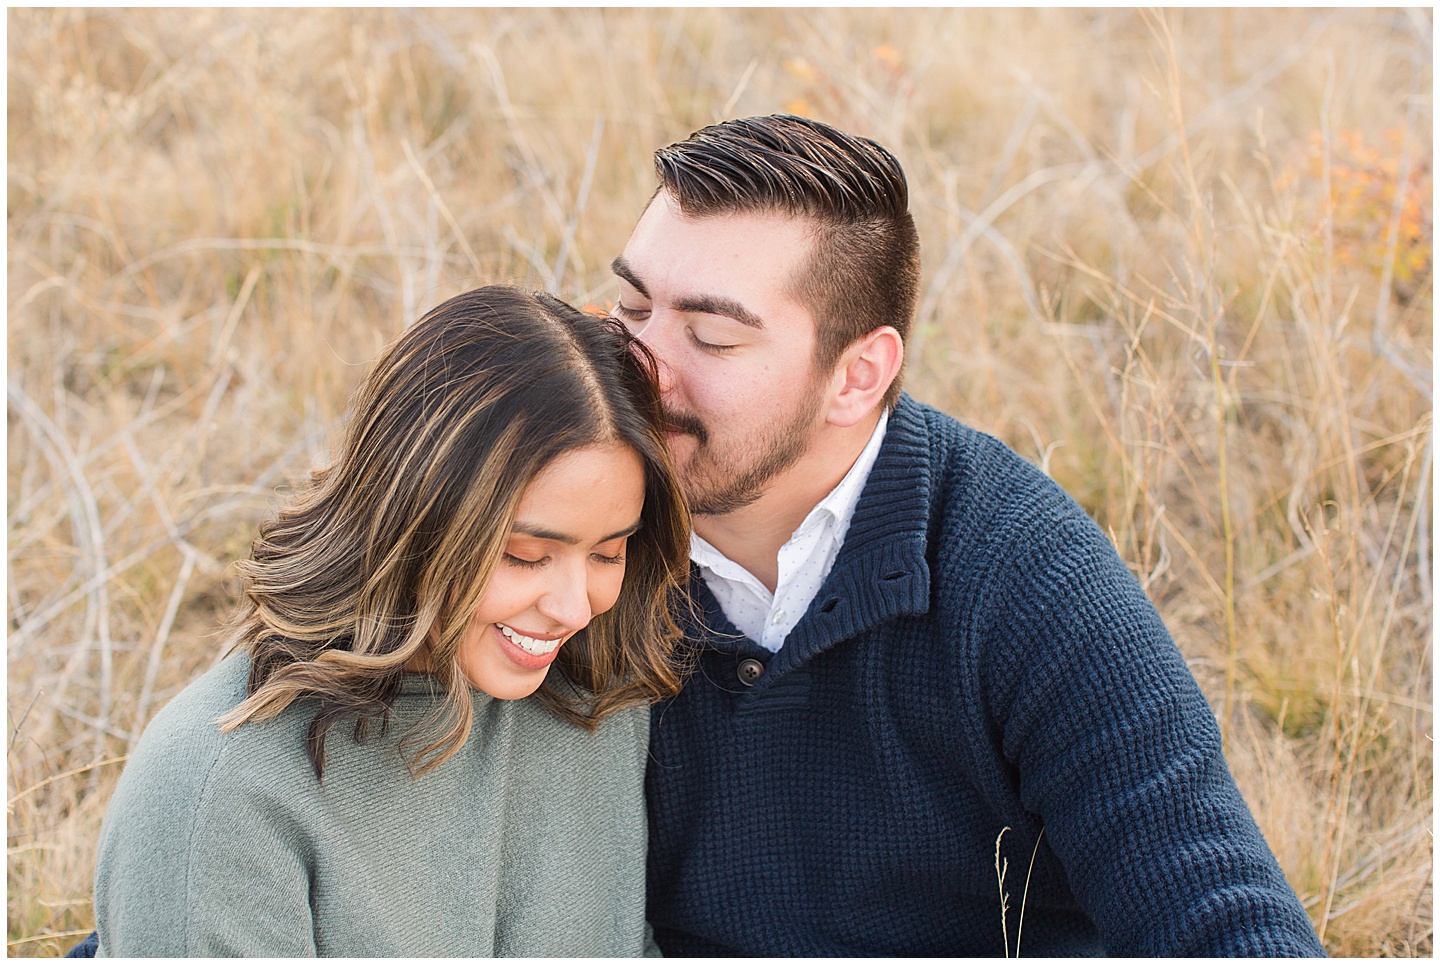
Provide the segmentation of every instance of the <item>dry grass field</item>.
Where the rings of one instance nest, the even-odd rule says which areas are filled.
[[[615,293],[608,269],[653,188],[650,151],[723,117],[791,110],[882,140],[906,164],[923,244],[924,291],[905,376],[910,393],[1004,439],[1068,488],[1100,522],[1155,601],[1221,720],[1235,777],[1329,951],[1342,956],[1432,954],[1432,19],[1429,10],[958,11],[954,10],[9,10],[8,15],[7,881],[9,954],[57,955],[92,928],[91,877],[99,825],[125,756],[156,709],[221,656],[215,629],[234,600],[233,560],[245,554],[256,524],[324,454],[349,392],[378,348],[427,307],[480,283],[507,280],[601,307]]]

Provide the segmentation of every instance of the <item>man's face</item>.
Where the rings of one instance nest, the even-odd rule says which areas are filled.
[[[619,279],[619,303],[613,311],[652,351],[660,362],[662,394],[671,430],[665,434],[695,513],[718,516],[744,507],[763,494],[768,483],[804,455],[819,424],[827,381],[812,369],[816,322],[790,292],[812,244],[803,221],[778,214],[733,214],[694,219],[683,216],[670,196],[662,191],[647,209],[613,267]]]

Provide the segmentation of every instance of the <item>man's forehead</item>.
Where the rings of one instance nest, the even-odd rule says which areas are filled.
[[[691,226],[728,222],[749,222],[764,226],[768,230],[809,235],[821,225],[815,217],[776,206],[743,206],[709,208],[684,205],[678,197],[662,189],[650,198],[637,221],[636,230],[645,224],[660,221],[672,221]]]
[[[776,210],[686,213],[674,197],[663,192],[653,197],[626,243],[624,251],[612,264],[612,271],[633,285],[665,266],[684,260],[684,255],[711,245],[734,254],[754,255],[759,252],[765,265],[793,261],[797,266],[807,261],[818,226],[811,219]]]

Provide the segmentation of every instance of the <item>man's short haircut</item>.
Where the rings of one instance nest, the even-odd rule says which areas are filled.
[[[905,339],[916,307],[919,282],[919,237],[908,209],[908,186],[901,165],[889,151],[871,139],[846,134],[818,121],[784,114],[731,120],[705,128],[654,154],[661,186],[688,216],[776,212],[806,219],[815,227],[811,255],[795,280],[795,294],[814,316],[818,330],[814,362],[821,372],[829,372],[847,347],[881,325],[892,325]],[[893,407],[901,391],[898,375],[883,401]]]

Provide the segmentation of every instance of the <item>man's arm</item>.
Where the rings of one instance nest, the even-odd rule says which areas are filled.
[[[1022,806],[1043,818],[1046,840],[1063,864],[1074,894],[1097,926],[1110,954],[1141,956],[1323,956],[1313,928],[1256,825],[1225,763],[1215,718],[1153,606],[1097,526],[1079,516],[1050,525],[1024,551],[1012,556],[1000,585],[1008,589],[994,604],[1000,645],[993,654],[991,706],[1000,721],[1004,754],[1018,773]]]

